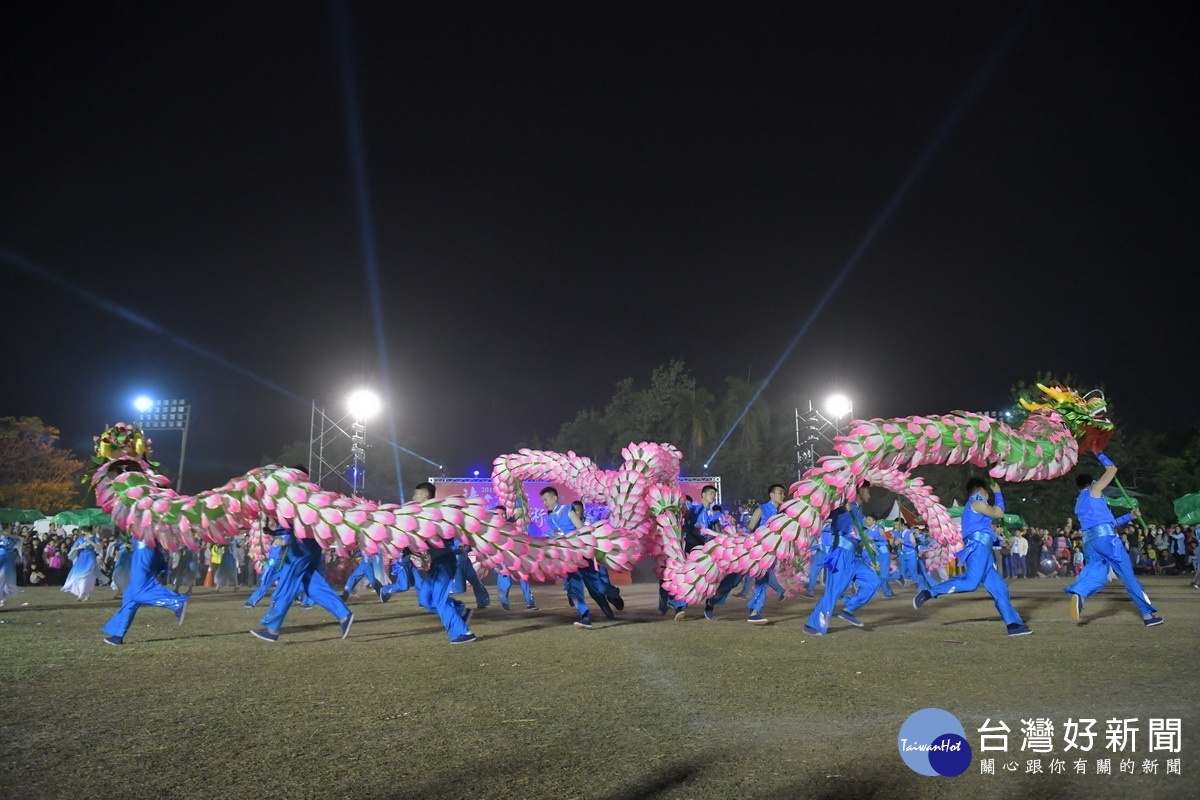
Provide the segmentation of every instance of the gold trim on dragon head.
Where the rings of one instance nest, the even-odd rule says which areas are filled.
[[[135,423],[118,422],[99,436],[94,437],[95,445],[93,460],[97,464],[128,459],[133,459],[140,462],[149,461],[151,453],[151,440],[145,436],[140,427]]]

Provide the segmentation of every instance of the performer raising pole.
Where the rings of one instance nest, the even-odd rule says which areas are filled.
[[[1080,621],[1085,599],[1100,590],[1106,584],[1109,567],[1119,576],[1142,616],[1144,625],[1150,628],[1163,623],[1134,573],[1130,558],[1115,530],[1116,526],[1124,524],[1141,515],[1138,508],[1118,519],[1114,518],[1102,495],[1104,489],[1116,478],[1117,470],[1113,462],[1102,452],[1095,454],[1106,470],[1097,481],[1086,475],[1077,476],[1077,486],[1081,490],[1075,506],[1075,513],[1083,533],[1083,546],[1085,565],[1076,582],[1063,589],[1070,595],[1072,619]]]

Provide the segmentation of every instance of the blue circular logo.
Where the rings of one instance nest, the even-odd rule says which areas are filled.
[[[898,738],[899,752],[906,765],[915,772],[923,775],[953,777],[961,774],[969,768],[973,755],[965,730],[956,717],[943,709],[925,708],[910,715],[902,726]]]

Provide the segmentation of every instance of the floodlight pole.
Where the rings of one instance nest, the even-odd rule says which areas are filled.
[[[154,399],[150,408],[144,412],[139,412],[139,423],[143,431],[158,430],[181,430],[182,439],[178,473],[175,482],[175,491],[182,493],[182,480],[184,472],[187,438],[190,420],[190,405],[185,399],[176,398],[165,400]]]

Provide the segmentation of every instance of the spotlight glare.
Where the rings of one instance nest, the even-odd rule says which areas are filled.
[[[382,406],[380,398],[372,391],[365,389],[360,389],[350,395],[347,401],[349,412],[358,420],[365,420],[378,414]]]
[[[140,413],[144,414],[150,411],[154,403],[150,397],[143,395],[136,398],[133,402],[133,407]]]
[[[826,407],[829,412],[836,420],[851,413],[852,409],[852,403],[850,399],[841,393],[830,396],[826,402]]]

